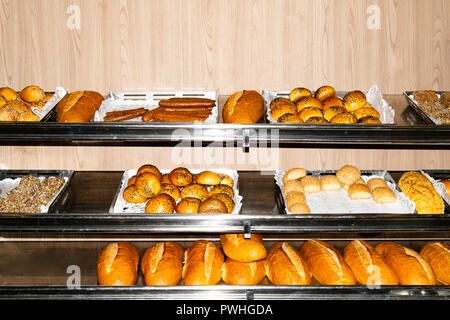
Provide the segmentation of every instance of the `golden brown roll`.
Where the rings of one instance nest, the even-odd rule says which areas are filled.
[[[225,283],[229,285],[258,285],[264,278],[266,274],[265,264],[263,260],[252,262],[242,262],[236,261],[228,257],[223,266],[222,278]]]
[[[242,123],[249,124],[256,123],[260,120],[263,115],[264,111],[264,100],[262,96],[257,92],[253,90],[246,90],[237,92],[230,96],[227,100],[224,106],[222,111],[223,119],[225,123]]]
[[[311,117],[306,120],[305,123],[309,124],[316,123],[328,123],[328,121],[322,117],[321,117],[313,116],[315,117]]]
[[[351,269],[357,280],[360,284],[367,285],[399,285],[399,280],[395,273],[377,251],[373,247],[363,240],[353,240],[346,245],[344,249],[344,259]]]
[[[0,88],[0,95],[1,95],[8,101],[13,101],[17,99],[18,97],[18,96],[15,90],[11,88],[7,87],[4,87]]]
[[[47,103],[43,100],[38,100],[40,101],[37,101],[33,103],[29,103],[29,108],[36,108],[40,110],[43,110],[46,104]]]
[[[350,124],[357,123],[357,118],[352,114],[348,112],[344,112],[346,113],[339,113],[332,117],[330,121],[328,122],[332,123],[345,124]]]
[[[227,185],[221,184],[220,184],[212,187],[209,192],[209,196],[211,196],[218,193],[222,193],[227,195],[233,199],[234,197],[234,193],[233,188]]]
[[[283,187],[284,189],[283,193],[286,195],[290,192],[293,191],[298,191],[303,193],[304,191],[304,187],[301,181],[297,180],[289,180],[285,182]]]
[[[182,167],[178,167],[180,168],[173,169],[169,174],[169,178],[171,183],[175,185],[175,186],[182,187],[186,186],[192,183],[193,179],[192,173],[187,169]]]
[[[30,110],[28,110],[23,112],[22,112],[18,114],[16,121],[33,121],[37,122],[40,121],[40,118]]]
[[[7,102],[6,106],[4,107],[9,108],[15,110],[19,113],[24,112],[29,110],[29,109],[28,105],[24,102],[19,100],[14,100],[16,101],[11,101]]]
[[[157,176],[160,181],[162,176],[160,171],[156,166],[149,164],[145,164],[138,168],[136,175],[137,176],[145,172],[153,173],[156,177]]]
[[[159,194],[166,194],[170,196],[176,201],[180,198],[181,194],[180,189],[176,186],[172,184],[168,183],[170,184],[161,184],[161,188],[159,192]]]
[[[177,214],[178,213],[191,214],[195,214],[199,213],[199,209],[201,202],[198,198],[187,197],[182,199],[177,203],[175,210]]]
[[[303,123],[302,119],[295,113],[288,113],[283,115],[278,119],[279,124],[280,123]]]
[[[217,173],[210,171],[204,171],[200,173],[199,173],[197,177],[197,183],[204,185],[212,186],[213,185],[217,185],[221,183],[222,181],[221,175]]]
[[[390,188],[386,187],[377,187],[379,188],[375,188],[372,192],[372,196],[374,200],[378,203],[383,203],[381,204],[389,203],[393,203],[397,200],[395,194]]]
[[[285,184],[290,180],[297,180],[302,178],[306,176],[307,174],[306,170],[303,168],[292,168],[288,170],[287,170],[283,176],[283,184]]]
[[[132,185],[134,185],[136,181],[137,177],[136,175],[132,176],[127,182],[127,186]]]
[[[137,187],[133,184],[127,186],[123,193],[123,196],[124,200],[130,203],[142,203],[147,201],[148,199],[147,197],[143,196],[137,191]]]
[[[58,122],[89,122],[92,118],[102,103],[103,101],[103,97],[100,93],[93,91],[76,91],[78,92],[73,92],[66,95],[61,99],[56,108],[57,114]]]
[[[4,98],[1,94],[0,97],[0,108],[6,107],[5,106],[7,102],[6,98]]]
[[[343,101],[343,107],[349,112],[353,112],[362,107],[366,105],[367,101],[366,99],[366,95],[362,92],[358,90],[356,90],[348,93],[344,96]]]
[[[383,187],[388,187],[387,183],[385,180],[385,179],[378,177],[373,177],[367,181],[367,184],[371,192],[376,188]]]
[[[450,285],[450,246],[445,243],[441,241],[435,242],[430,242],[424,245],[421,250],[420,254],[430,265],[438,282],[444,285]]]
[[[208,189],[204,186],[200,184],[191,184],[189,185],[184,187],[181,192],[181,198],[191,197],[200,199],[202,201],[206,200],[208,196]]]
[[[372,116],[365,116],[367,117],[363,117],[358,120],[358,123],[363,124],[380,124],[382,123],[379,119]]]
[[[311,91],[309,89],[301,87],[297,87],[299,88],[295,88],[290,92],[289,97],[290,101],[294,103],[295,103],[300,99],[304,97],[311,97],[312,95]]]
[[[277,120],[283,115],[288,113],[293,114],[295,114],[297,109],[295,105],[290,101],[288,99],[279,97],[273,100],[270,105],[271,113],[272,117]]]
[[[321,191],[321,183],[319,178],[314,176],[306,176],[301,179],[302,186],[303,184],[304,193],[316,193]]]
[[[141,195],[145,197],[150,198],[156,195],[160,192],[161,186],[160,181],[157,176],[156,177],[153,173],[145,172],[144,173],[138,176],[137,177],[135,183],[137,190]]]
[[[320,284],[327,285],[356,285],[356,279],[343,257],[332,245],[320,240],[308,240],[301,245],[300,252],[302,258],[306,261],[313,276]]]
[[[270,107],[271,109],[280,105],[282,105],[286,104],[290,105],[294,104],[287,98],[283,97],[275,97],[270,103]]]
[[[37,86],[33,85],[23,88],[20,94],[20,98],[24,101],[30,103],[32,103],[43,99],[45,95],[45,93],[43,89]]]
[[[379,112],[374,108],[368,105],[360,108],[359,108],[353,113],[356,117],[359,120],[364,117],[371,116],[377,118],[381,117],[380,116]]]
[[[371,195],[369,187],[367,185],[358,183],[355,183],[350,185],[347,191],[350,198],[350,199],[354,200],[361,199],[370,199]]]
[[[212,242],[203,240],[200,240],[193,243],[187,250],[185,263],[183,269],[182,276],[184,280],[184,285],[216,285],[221,281],[222,275],[222,266],[224,262],[224,257],[220,249]]]
[[[300,98],[295,104],[297,108],[297,114],[300,113],[301,110],[308,107],[315,107],[321,110],[322,106],[322,103],[317,99],[313,97],[302,97],[304,98]]]
[[[225,203],[218,199],[213,198],[209,198],[204,201],[200,203],[200,205],[198,209],[198,213],[219,213],[223,214],[228,213],[228,209]]]
[[[342,167],[337,171],[336,176],[342,184],[350,185],[356,182],[361,176],[361,171],[357,168],[354,166],[350,165],[346,165]]]
[[[19,113],[15,110],[5,107],[0,109],[0,121],[16,121],[17,118]]]
[[[297,203],[293,203],[290,207],[289,205],[288,209],[291,214],[307,214],[311,213],[310,208],[307,204],[299,203],[301,202],[295,202]]]
[[[233,188],[234,184],[234,180],[229,176],[225,174],[221,174],[219,175],[220,179],[220,184],[222,185],[226,185],[232,188]]]
[[[219,200],[223,202],[226,206],[227,208],[227,212],[225,213],[229,213],[233,212],[235,205],[234,201],[233,200],[229,195],[222,193],[218,193],[211,195],[210,198]]]
[[[244,238],[243,234],[221,234],[220,239],[222,248],[226,256],[234,260],[241,262],[252,262],[261,260],[266,258],[267,254],[266,250],[263,243],[263,239],[262,235],[258,234],[251,234],[251,238],[249,239]]]
[[[327,98],[326,99],[322,101],[322,110],[325,111],[331,107],[335,106],[339,106],[342,107],[342,99],[336,96],[331,97]]]
[[[97,260],[97,276],[99,285],[116,286],[125,286],[134,285],[137,279],[137,272],[139,261],[139,254],[135,246],[128,242],[115,242],[117,243],[112,243],[103,249]]]
[[[375,249],[385,260],[389,266],[393,269],[399,279],[401,285],[436,285],[436,279],[431,267],[425,259],[413,250],[391,241],[385,241],[377,245]]]
[[[336,93],[334,88],[328,85],[324,85],[326,86],[322,86],[316,90],[315,94],[315,98],[322,102],[326,99],[332,97],[334,97]]]
[[[307,204],[306,200],[306,196],[302,192],[298,191],[292,191],[285,195],[286,205],[288,208],[292,206],[293,204],[298,203]]]
[[[149,286],[173,286],[178,284],[181,281],[184,256],[184,249],[178,243],[172,242],[161,242],[147,249],[142,257],[141,267],[144,277],[145,284]]]
[[[311,284],[311,273],[307,264],[300,255],[299,251],[287,242],[278,242],[271,247],[265,261],[267,276],[271,283],[275,285],[307,285]]]
[[[444,184],[445,189],[448,196],[450,197],[450,179],[442,179],[440,182]]]
[[[346,113],[346,111],[343,107],[339,106],[330,106],[330,107],[326,109],[323,113],[323,117],[328,121],[332,121],[331,120],[335,115],[343,113]]]
[[[145,207],[145,213],[173,213],[175,209],[176,205],[176,203],[174,199],[170,196],[166,194],[158,194],[150,199],[147,203]]]
[[[309,118],[314,117],[323,117],[323,113],[322,113],[321,109],[320,109],[316,107],[305,107],[307,108],[303,108],[298,114],[298,115],[302,120],[302,121],[306,122]]]
[[[49,101],[52,97],[54,94],[52,93],[45,93],[43,100],[45,103]]]
[[[162,174],[161,179],[161,184],[171,184],[170,175],[169,173],[165,173],[167,174]]]
[[[321,186],[321,190],[324,191],[337,191],[341,189],[342,187],[342,185],[338,178],[334,175],[323,175],[325,176],[321,176],[320,180]]]

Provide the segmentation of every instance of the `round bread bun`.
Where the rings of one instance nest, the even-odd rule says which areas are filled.
[[[220,184],[222,185],[226,185],[232,188],[234,186],[234,182],[232,178],[229,176],[225,174],[220,174]]]
[[[379,112],[374,108],[370,106],[365,106],[358,109],[353,113],[356,117],[358,120],[364,117],[371,116],[377,118],[381,117],[380,116]]]
[[[379,187],[372,190],[372,196],[374,200],[378,203],[386,204],[387,203],[393,203],[397,200],[395,194],[390,188],[386,187]]]
[[[303,108],[298,114],[298,115],[302,120],[302,121],[306,122],[309,118],[314,117],[323,117],[323,114],[321,109],[316,107],[305,107],[307,108]]]
[[[227,213],[231,213],[234,209],[235,205],[233,199],[229,195],[222,193],[215,193],[217,194],[213,194],[210,198],[219,200],[223,202],[226,205],[227,209]]]
[[[159,180],[157,176],[152,173],[146,172],[145,172],[138,176],[137,177],[135,183],[138,192],[143,196],[149,198],[156,196],[159,192],[161,188],[161,185]]]
[[[124,200],[130,203],[142,203],[147,201],[148,199],[149,198],[142,196],[137,190],[137,188],[133,183],[125,188],[123,195]]]
[[[33,85],[23,88],[20,94],[20,98],[24,101],[30,103],[32,103],[43,99],[45,95],[45,93],[43,89],[37,86]]]
[[[303,123],[302,119],[295,113],[295,114],[288,113],[283,115],[278,119],[279,124],[280,123]]]
[[[329,108],[333,106],[338,106],[342,107],[342,99],[336,96],[331,97],[327,98],[323,101],[322,102],[322,110],[325,111]]]
[[[202,201],[206,200],[208,197],[208,191],[206,187],[200,184],[190,184],[182,189],[181,194],[181,198],[191,197],[196,198],[197,198]]]
[[[304,192],[304,187],[301,181],[299,180],[289,180],[284,183],[284,195],[286,195],[290,192],[293,191],[297,191]]]
[[[11,88],[7,87],[3,87],[1,88],[0,89],[0,95],[1,95],[8,101],[13,101],[17,99],[18,97],[16,91]]]
[[[350,124],[357,123],[357,118],[352,114],[348,112],[344,113],[341,113],[337,114],[331,118],[330,123]]]
[[[283,184],[285,184],[290,180],[297,180],[302,178],[306,176],[307,175],[307,171],[303,168],[292,168],[285,172],[285,173],[283,176]]]
[[[315,95],[316,98],[322,102],[323,101],[328,98],[333,97],[334,97],[336,93],[334,88],[328,85],[324,85],[326,86],[322,86],[316,90]]]
[[[322,117],[313,116],[315,117],[310,117],[309,119],[304,122],[308,124],[324,123],[328,123],[328,121]]]
[[[5,107],[0,109],[0,121],[16,121],[17,117],[19,113],[15,110],[8,108]]]
[[[289,100],[294,103],[295,103],[300,99],[304,97],[311,97],[312,95],[311,91],[307,89],[302,87],[299,87],[292,90],[289,95]]]
[[[41,120],[37,115],[30,110],[26,110],[26,111],[19,113],[19,115],[17,117],[16,121],[33,121],[37,122]]]
[[[191,214],[195,214],[199,213],[199,208],[201,201],[197,198],[188,197],[181,199],[177,204],[175,209],[176,213]]]
[[[7,101],[6,98],[4,98],[1,94],[0,96],[0,108],[2,108],[6,105]]]
[[[149,164],[145,164],[138,168],[136,175],[138,176],[143,173],[146,172],[152,173],[156,176],[157,176],[160,181],[162,176],[161,173],[157,167],[153,165]]]
[[[161,184],[171,184],[170,176],[169,173],[165,173],[167,174],[162,174],[161,179]]]
[[[450,179],[442,179],[440,182],[444,184],[445,189],[448,196],[450,197]]]
[[[308,107],[315,107],[321,110],[322,106],[322,104],[317,98],[311,97],[302,97],[304,98],[300,98],[295,104],[297,108],[297,114],[300,113],[301,110]]]
[[[346,111],[343,107],[339,106],[332,106],[328,108],[323,112],[323,117],[328,121],[329,121],[336,115],[342,113],[346,113]]]
[[[375,177],[368,180],[367,184],[371,192],[376,188],[383,187],[388,187],[387,183],[386,182],[383,178]]]
[[[288,209],[291,214],[307,214],[311,213],[310,208],[308,205],[297,202],[297,203],[292,204]]]
[[[358,123],[363,124],[381,124],[381,122],[378,118],[371,116],[365,116],[367,117],[363,117],[358,120]]]
[[[173,213],[175,209],[176,205],[176,203],[174,199],[170,196],[166,194],[158,194],[150,199],[147,203],[145,207],[145,213]]]
[[[282,116],[286,114],[294,114],[297,112],[297,108],[296,107],[293,103],[289,101],[289,105],[288,103],[279,104],[275,106],[271,107],[271,114],[273,118],[277,120]]]
[[[283,97],[275,97],[270,103],[270,107],[271,109],[280,105],[282,105],[286,104],[290,105],[294,104],[287,98]]]
[[[136,175],[132,176],[127,182],[127,186],[135,184],[137,177]]]
[[[231,197],[232,198],[234,198],[234,193],[233,188],[227,185],[220,184],[215,186],[214,186],[210,189],[209,194],[209,196],[211,196],[217,193],[223,193]]]
[[[288,208],[295,203],[298,203],[307,204],[305,194],[299,191],[290,191],[285,197],[286,205]]]
[[[362,107],[366,105],[367,101],[366,100],[366,96],[362,91],[356,90],[348,93],[344,96],[343,101],[343,107],[349,112],[353,112]]]
[[[304,189],[304,193],[316,193],[321,191],[321,183],[319,178],[314,176],[306,176],[301,179],[301,183],[302,183]]]
[[[159,194],[166,194],[170,196],[176,201],[180,198],[181,194],[179,188],[176,186],[172,184],[161,184],[161,188]]]
[[[320,180],[321,186],[321,190],[324,191],[337,191],[341,189],[342,187],[342,185],[338,178],[334,175],[323,175],[325,176],[321,176]]]
[[[342,184],[350,185],[356,182],[361,176],[361,171],[357,168],[355,166],[349,165],[345,165],[337,171],[336,176]]]
[[[221,183],[221,175],[220,175],[217,173],[210,171],[204,171],[200,173],[199,172],[197,179],[197,183],[204,185],[208,185],[209,186],[213,185],[217,185]]]
[[[182,187],[186,186],[192,183],[193,179],[193,177],[191,173],[188,169],[181,167],[174,169],[169,173],[169,178],[171,183],[175,185],[175,186]]]
[[[214,198],[208,198],[208,199],[202,202],[201,203],[198,210],[198,213],[228,213],[228,211],[227,207],[221,200]]]
[[[348,192],[350,199],[354,200],[359,199],[368,199],[372,196],[371,195],[369,188],[366,184],[355,183],[350,185],[347,192]]]

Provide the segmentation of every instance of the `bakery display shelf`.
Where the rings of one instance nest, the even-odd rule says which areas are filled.
[[[239,193],[243,196],[241,212],[237,215],[219,214],[110,214],[109,210],[115,196],[123,174],[121,171],[105,172],[76,171],[53,211],[47,214],[0,214],[0,231],[9,232],[27,231],[36,232],[160,232],[164,233],[179,232],[185,233],[194,232],[204,233],[215,232],[243,232],[247,234],[254,232],[270,233],[275,232],[289,233],[296,232],[345,232],[416,231],[450,231],[450,214],[432,215],[404,214],[340,214],[282,215],[276,201],[278,194],[272,172],[248,171],[239,171]],[[396,182],[403,172],[391,170],[390,174]],[[445,171],[440,171],[440,178],[445,176]]]

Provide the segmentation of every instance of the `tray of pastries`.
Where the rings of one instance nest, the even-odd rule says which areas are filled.
[[[47,213],[52,211],[59,198],[67,187],[73,175],[73,171],[67,170],[59,171],[57,170],[53,171],[35,170],[31,171],[3,170],[0,173],[0,213]]]
[[[182,167],[175,168],[171,170],[161,170],[150,164],[146,164],[136,169],[124,171],[118,190],[110,209],[110,213],[127,213],[131,214],[142,213],[177,213],[192,214],[205,213],[228,214],[239,214],[242,206],[242,197],[239,193],[238,186],[238,174],[236,170],[222,169],[192,170]]]
[[[450,91],[419,90],[421,91],[405,91],[404,93],[410,105],[415,111],[427,124],[440,125],[446,125],[450,124]]]

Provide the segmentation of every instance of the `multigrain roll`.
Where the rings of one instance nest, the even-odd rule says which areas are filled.
[[[223,266],[222,278],[225,283],[229,285],[257,285],[263,280],[266,275],[266,271],[265,267],[264,260],[261,260],[253,262],[242,262],[236,261],[228,257]]]
[[[0,109],[0,121],[16,121],[17,118],[19,113],[15,110],[5,107]]]
[[[270,282],[275,285],[311,285],[311,273],[307,264],[301,256],[298,250],[288,243],[286,242],[278,242],[271,247],[265,261],[267,276]]]
[[[181,187],[187,186],[193,182],[193,177],[191,172],[187,169],[183,167],[179,167],[172,170],[169,174],[169,178],[171,183],[176,186]]]
[[[395,273],[377,251],[373,247],[363,240],[353,240],[346,245],[344,249],[344,259],[351,269],[357,280],[360,284],[367,285],[399,285],[399,280]]]
[[[139,254],[135,246],[128,242],[115,242],[117,243],[112,243],[103,249],[97,260],[97,276],[99,285],[116,286],[124,286],[135,285],[137,278],[137,272],[139,261]]]
[[[298,115],[302,120],[302,121],[306,122],[309,118],[314,117],[323,117],[323,115],[322,110],[316,107],[304,107],[298,114]]]
[[[294,105],[288,98],[282,97],[275,97],[270,103],[270,107],[271,109],[277,107],[281,105]]]
[[[230,96],[226,102],[224,106],[222,111],[223,119],[225,123],[240,123],[249,124],[256,123],[260,120],[263,115],[264,111],[264,100],[262,96],[257,91],[251,90],[246,90],[237,92]]]
[[[320,284],[327,285],[356,285],[356,279],[343,257],[332,245],[320,240],[309,240],[304,242],[300,248],[300,253],[302,257],[307,263],[310,270],[313,276]]]
[[[208,198],[209,194],[208,189],[204,186],[200,184],[191,184],[189,185],[184,187],[181,192],[181,198],[191,197],[196,198],[197,198],[202,201],[206,200]]]
[[[256,234],[251,234],[251,237],[248,239],[244,238],[243,234],[221,234],[220,239],[222,248],[226,256],[234,260],[241,262],[249,262],[258,261],[266,258],[267,254],[266,250],[263,243],[263,239],[262,235]]]
[[[40,121],[40,118],[30,110],[26,110],[26,111],[19,113],[16,120],[19,121],[36,121],[34,122]]]
[[[195,214],[199,213],[199,209],[201,202],[198,198],[195,198],[187,197],[182,199],[177,203],[177,204],[175,209],[176,213]]]
[[[424,245],[421,250],[420,254],[430,265],[433,271],[438,282],[444,285],[450,285],[450,246],[445,243],[441,241],[435,242],[430,242]]]
[[[391,241],[385,241],[377,245],[375,249],[385,260],[387,263],[396,274],[399,279],[399,283],[402,285],[436,285],[436,279],[432,269],[428,262],[423,257],[413,250]]]
[[[307,173],[305,169],[303,168],[292,168],[288,170],[287,170],[283,176],[283,184],[286,184],[287,181],[292,180],[297,180],[302,178],[306,176]]]
[[[184,256],[184,249],[178,243],[172,242],[161,242],[147,249],[142,257],[141,267],[144,277],[145,284],[149,286],[171,286],[176,285],[181,281]]]
[[[187,249],[185,263],[183,267],[182,277],[184,280],[184,285],[216,285],[222,280],[222,268],[224,261],[224,257],[220,249],[212,242],[203,240],[200,240],[195,242]]]
[[[367,101],[366,99],[366,95],[362,92],[358,90],[356,90],[348,93],[344,96],[343,101],[343,107],[349,112],[354,112],[358,109],[366,105]]]
[[[161,184],[172,184],[171,182],[169,173],[165,173],[167,174],[162,174],[161,179]]]
[[[145,207],[145,213],[173,213],[175,209],[176,205],[176,203],[174,199],[170,196],[166,194],[158,194],[150,199],[147,203]]]
[[[332,97],[334,97],[336,93],[334,88],[328,85],[324,85],[326,86],[322,86],[316,90],[315,94],[315,98],[322,102],[326,99]]]
[[[295,103],[300,99],[304,97],[311,97],[312,95],[311,91],[308,89],[303,87],[299,87],[292,90],[289,95],[289,98],[291,102]]]
[[[361,176],[361,172],[357,167],[350,165],[345,165],[339,169],[336,174],[336,176],[342,184],[350,185],[356,182]]]

